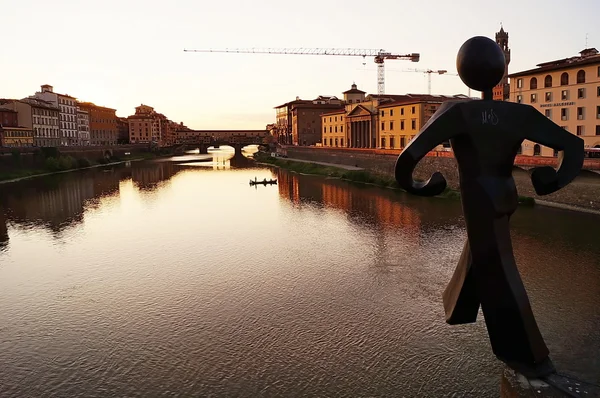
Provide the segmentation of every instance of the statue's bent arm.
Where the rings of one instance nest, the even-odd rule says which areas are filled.
[[[426,123],[420,131],[403,151],[398,158],[395,165],[395,177],[400,187],[413,194],[421,196],[434,196],[443,192],[446,187],[446,181],[442,174],[438,172],[434,173],[428,181],[420,182],[413,181],[413,171],[420,160],[430,151],[442,143],[457,135],[457,126],[463,126],[464,122],[460,110],[455,103],[448,102],[443,104],[433,117]]]
[[[561,151],[559,153],[558,170],[548,166],[535,168],[532,173],[531,179],[537,195],[546,195],[554,192],[564,187],[577,177],[583,165],[584,157],[584,143],[582,139],[567,131],[560,127],[532,107],[531,117],[530,115],[527,120],[528,122],[524,129],[524,138],[548,147]]]

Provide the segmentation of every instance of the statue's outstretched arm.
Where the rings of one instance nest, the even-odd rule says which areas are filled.
[[[434,196],[443,192],[446,187],[446,181],[441,173],[435,172],[429,180],[424,182],[417,182],[413,180],[413,172],[417,164],[426,154],[437,146],[453,137],[464,125],[461,113],[459,108],[455,106],[457,104],[448,102],[443,104],[440,108],[402,152],[397,159],[395,166],[395,177],[400,187],[413,194],[423,196]]]
[[[553,168],[548,166],[535,168],[532,173],[531,179],[537,195],[546,195],[554,192],[569,184],[579,173],[583,165],[584,159],[584,141],[580,138],[558,126],[536,110],[533,110],[525,130],[525,138],[540,144],[560,151],[558,161],[558,172]]]

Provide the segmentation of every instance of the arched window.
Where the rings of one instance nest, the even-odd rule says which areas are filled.
[[[534,144],[534,156],[540,156],[541,154],[541,149],[540,145],[536,144],[535,146]]]
[[[584,70],[579,70],[577,73],[577,83],[585,83],[586,78]]]
[[[530,79],[530,89],[537,89],[537,78],[534,77]]]
[[[560,82],[561,86],[568,85],[569,83],[569,76],[567,72],[565,72],[561,74],[561,77]]]
[[[552,87],[552,77],[549,75],[548,74],[545,78],[544,82],[544,86],[545,88],[550,87]]]

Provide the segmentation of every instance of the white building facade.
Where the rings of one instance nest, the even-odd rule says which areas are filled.
[[[78,138],[78,145],[82,146],[86,146],[90,145],[90,131],[89,118],[89,114],[86,110],[82,110],[78,106],[77,111]]]
[[[71,146],[78,145],[79,141],[76,98],[65,94],[54,93],[52,85],[41,85],[41,92],[36,92],[34,97],[50,102],[59,108],[59,119],[60,141],[60,145],[65,146]]]

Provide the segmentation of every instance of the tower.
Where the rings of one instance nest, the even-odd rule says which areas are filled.
[[[504,31],[502,24],[500,31],[495,34],[495,38],[496,42],[501,49],[504,55],[505,59],[505,70],[504,75],[500,83],[494,88],[493,92],[494,96],[493,95],[494,100],[508,101],[510,92],[508,78],[508,66],[510,62],[510,49],[508,45],[508,41],[509,37],[508,32]]]

